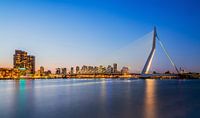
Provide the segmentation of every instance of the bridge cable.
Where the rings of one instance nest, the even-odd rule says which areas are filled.
[[[170,61],[170,62],[177,72],[179,74],[180,73],[177,67],[173,61],[172,60],[164,46],[162,42],[158,36],[159,35],[156,35],[157,39],[158,39],[159,43],[163,50],[166,55]]]

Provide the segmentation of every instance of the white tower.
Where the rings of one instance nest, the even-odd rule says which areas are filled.
[[[153,38],[153,43],[151,51],[146,62],[142,71],[142,74],[149,74],[149,72],[152,62],[156,49],[156,39],[157,35],[156,31],[156,27],[154,27]]]

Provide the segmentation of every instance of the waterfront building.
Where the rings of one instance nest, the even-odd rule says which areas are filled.
[[[96,65],[94,68],[94,73],[97,74],[98,72],[98,67]]]
[[[81,73],[83,74],[87,73],[87,66],[85,65],[83,65],[81,69]]]
[[[127,67],[122,67],[121,72],[123,74],[128,74],[129,72],[129,68]]]
[[[41,77],[42,75],[43,77],[45,70],[44,72],[44,68],[45,67],[41,66],[39,72]]]
[[[117,73],[118,72],[117,67],[117,63],[114,63],[113,66],[113,73]]]
[[[50,76],[52,74],[51,70],[48,70],[44,72],[45,74],[45,76]]]
[[[24,51],[20,50],[15,50],[15,54],[13,56],[13,64],[15,69],[17,69],[25,71],[25,73],[30,74],[34,74],[35,72],[35,56],[28,55],[28,53]]]
[[[79,74],[80,68],[79,66],[76,66],[76,74]]]
[[[103,72],[103,66],[101,64],[98,68],[98,74],[104,73]]]
[[[111,65],[108,65],[106,72],[108,74],[112,74],[113,73],[113,69]]]
[[[94,69],[93,66],[88,66],[87,74],[88,73],[89,74],[93,74]]]
[[[75,68],[71,67],[70,74],[74,74],[74,69]]]
[[[19,70],[14,68],[0,68],[0,78],[18,78],[19,76]]]
[[[60,68],[56,68],[56,75],[60,75],[61,73],[61,69]]]
[[[62,68],[62,75],[65,76],[67,75],[67,69],[66,68]]]
[[[27,64],[26,65],[27,61],[27,52],[19,50],[15,50],[15,54],[13,56],[13,60],[14,68],[25,68]]]
[[[33,74],[35,73],[35,56],[29,55],[28,55],[27,59],[28,58],[27,63],[28,67],[27,65],[28,73]]]

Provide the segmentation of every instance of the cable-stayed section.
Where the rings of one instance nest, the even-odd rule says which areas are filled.
[[[158,38],[158,41],[163,51],[167,57],[173,67],[174,67],[178,74],[179,74],[179,71],[177,67],[168,53],[162,42],[158,36],[157,34],[156,27],[154,27],[153,35],[153,39],[152,37],[153,41],[152,48],[150,53],[145,64],[141,74],[143,75],[148,74],[150,74],[149,71],[151,67],[153,58],[156,50],[156,42]]]
[[[118,68],[119,70],[124,66],[128,67],[131,73],[132,72],[137,73],[141,73],[141,69],[142,69],[150,51],[152,43],[152,39],[153,31],[150,32],[135,40],[131,42],[126,45],[123,46],[117,50],[116,50],[109,54],[105,55],[105,57],[100,60],[99,59],[99,63],[103,64],[104,65],[108,65],[113,63],[117,63],[118,64]]]
[[[154,57],[157,53],[159,47],[157,47],[157,41],[164,53],[167,57],[166,59],[169,60],[173,68],[179,73],[179,71],[172,59],[169,55],[161,40],[159,38],[157,32],[156,27],[154,27],[154,30],[137,39],[132,42],[131,42],[119,49],[109,54],[105,54],[104,58],[101,58],[101,60],[97,61],[103,65],[109,65],[115,63],[119,64],[118,65],[118,68],[119,70],[124,66],[128,67],[131,73],[140,73],[143,75],[150,74],[153,72],[149,70],[151,70],[154,59]],[[164,61],[159,57],[160,55],[156,58],[159,58],[160,61]]]
[[[160,45],[167,57],[172,65],[175,69],[178,74],[180,73],[177,67],[170,56],[162,42],[158,36],[157,34],[157,38]]]

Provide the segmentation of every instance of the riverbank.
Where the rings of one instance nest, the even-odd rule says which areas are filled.
[[[162,77],[155,76],[153,77],[140,77],[136,78],[128,77],[117,77],[113,78],[109,77],[105,78],[104,76],[104,78],[92,77],[83,77],[75,78],[77,77],[65,78],[62,77],[58,78],[0,78],[0,80],[41,80],[56,79],[92,79],[90,80],[95,79],[117,79],[128,80],[132,79],[130,80],[135,79],[164,79],[166,80],[175,79],[179,80],[177,79],[185,79],[189,80],[192,79],[190,80],[195,79],[200,79],[200,78],[188,77],[190,78],[184,77]]]

